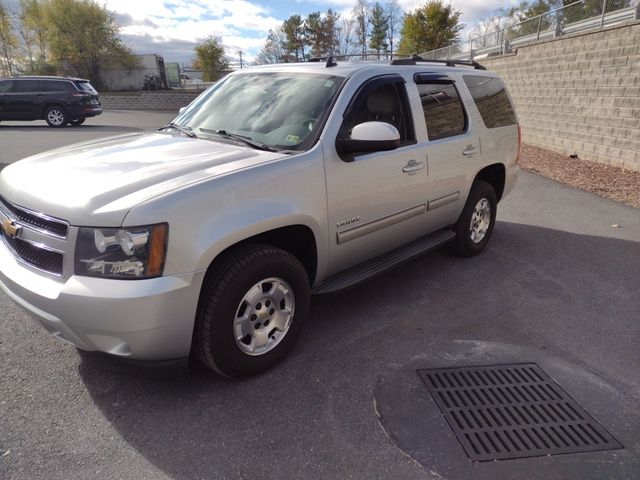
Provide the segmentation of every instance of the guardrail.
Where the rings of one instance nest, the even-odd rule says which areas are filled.
[[[599,2],[591,0],[580,0],[569,5],[549,11],[545,13],[508,26],[501,29],[497,28],[484,34],[471,38],[471,34],[466,42],[459,43],[420,54],[425,59],[437,59],[476,60],[491,56],[511,53],[516,48],[539,41],[558,37],[564,35],[597,29],[618,24],[623,22],[640,19],[640,0],[603,0]]]

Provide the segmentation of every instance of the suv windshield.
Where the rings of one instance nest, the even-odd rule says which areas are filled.
[[[317,137],[322,124],[344,80],[343,77],[316,74],[288,73],[263,73],[231,75],[199,98],[173,121],[178,125],[189,128],[199,136],[232,139],[239,136],[272,148],[302,150],[309,148]]]

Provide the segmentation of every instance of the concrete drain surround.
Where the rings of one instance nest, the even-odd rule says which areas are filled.
[[[426,471],[427,478],[489,480],[504,478],[524,480],[565,480],[640,479],[640,391],[609,383],[607,379],[579,366],[537,350],[500,343],[469,341],[433,343],[425,349],[425,353],[404,364],[391,365],[379,375],[374,391],[374,409],[381,427],[395,447]],[[491,373],[469,374],[478,370],[478,366],[491,366]],[[517,377],[497,377],[496,366],[505,375],[505,368]],[[516,368],[525,376],[518,385]],[[467,394],[476,402],[475,407]]]
[[[613,437],[555,382],[535,364],[513,364],[505,365],[422,370],[417,371],[471,461],[490,461],[549,455],[618,449],[623,447]]]

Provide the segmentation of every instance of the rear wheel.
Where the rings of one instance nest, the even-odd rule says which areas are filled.
[[[68,115],[66,111],[62,107],[56,106],[51,106],[46,110],[45,115],[45,119],[49,126],[58,128],[63,127],[68,123]]]
[[[456,236],[451,245],[454,252],[462,256],[473,256],[482,252],[488,243],[494,228],[496,215],[497,205],[496,193],[492,185],[486,181],[478,180],[473,184],[463,211],[454,227]]]
[[[71,120],[70,123],[71,126],[76,127],[82,125],[85,121],[87,119],[83,118],[78,118],[80,119]]]
[[[221,259],[207,277],[201,296],[194,334],[193,350],[205,365],[223,375],[234,378],[242,378],[259,373],[273,366],[292,349],[308,312],[310,292],[309,280],[305,270],[299,260],[287,252],[274,247],[263,245],[250,245],[231,252]]]

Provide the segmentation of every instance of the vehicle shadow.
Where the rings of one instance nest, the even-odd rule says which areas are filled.
[[[101,355],[82,353],[79,372],[90,396],[121,437],[156,467],[177,479],[216,478],[339,478],[350,472],[368,479],[394,466],[406,478],[420,473],[392,448],[377,424],[373,402],[373,387],[382,370],[413,360],[437,341],[482,340],[525,346],[579,362],[639,394],[640,381],[635,373],[640,366],[637,344],[640,337],[636,314],[640,311],[640,242],[575,234],[521,224],[498,222],[490,247],[482,255],[469,259],[454,258],[442,248],[348,291],[313,299],[310,317],[296,350],[283,362],[263,375],[241,382],[224,379],[198,367],[183,375],[151,376]]]

